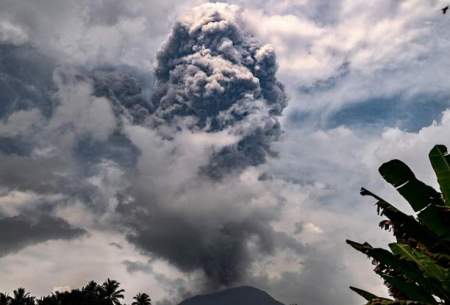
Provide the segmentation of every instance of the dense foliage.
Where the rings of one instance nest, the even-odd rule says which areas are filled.
[[[0,293],[0,305],[122,305],[121,301],[124,297],[123,293],[124,289],[120,289],[120,284],[116,281],[109,279],[100,285],[93,281],[89,282],[87,285],[80,289],[74,289],[70,291],[60,292],[54,292],[53,294],[38,299],[32,296],[22,288],[16,289],[10,297],[4,293]],[[132,305],[151,305],[151,299],[146,293],[140,293],[133,298]]]
[[[350,287],[368,301],[367,305],[419,305],[423,304],[432,305],[450,304],[450,157],[445,146],[437,145],[431,150],[429,157],[440,187],[441,193],[417,179],[409,167],[400,160],[392,160],[382,165],[379,170],[384,179],[395,187],[400,194],[404,197],[415,211],[415,215],[408,215],[402,212],[378,196],[362,187],[361,194],[365,196],[371,196],[375,198],[379,214],[388,217],[380,223],[380,227],[393,232],[397,242],[389,244],[389,250],[373,247],[367,242],[362,244],[348,240],[347,243],[357,250],[372,258],[376,267],[374,271],[383,278],[393,299],[382,298],[361,289]]]

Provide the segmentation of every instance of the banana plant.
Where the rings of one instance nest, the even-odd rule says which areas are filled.
[[[429,158],[440,188],[440,192],[416,178],[413,172],[406,164],[399,160],[392,160],[382,165],[379,169],[380,174],[389,183],[406,199],[414,211],[414,215],[407,215],[385,200],[364,188],[361,189],[361,195],[375,198],[378,213],[387,218],[380,222],[380,227],[393,232],[397,242],[389,244],[387,249],[373,247],[367,242],[363,244],[348,240],[348,244],[358,251],[363,253],[372,259],[376,266],[374,270],[384,281],[389,290],[392,299],[377,296],[359,288],[349,287],[355,292],[365,299],[368,305],[450,305],[450,156],[445,145],[437,145],[429,152]]]

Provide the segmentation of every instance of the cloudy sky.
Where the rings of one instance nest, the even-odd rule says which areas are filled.
[[[36,295],[48,294],[58,287],[80,287],[90,280],[117,279],[127,291],[127,298],[143,290],[158,304],[175,304],[187,296],[231,286],[251,285],[265,290],[287,305],[361,304],[362,300],[347,289],[351,284],[385,296],[386,292],[381,282],[372,272],[371,262],[345,245],[346,238],[382,246],[391,239],[389,233],[378,230],[379,219],[370,199],[359,197],[359,188],[363,185],[409,212],[407,205],[378,175],[378,166],[394,157],[406,161],[423,181],[436,186],[426,155],[435,143],[450,145],[450,83],[447,76],[450,69],[450,19],[438,10],[447,2],[435,0],[240,0],[224,2],[187,0],[76,0],[0,0],[0,275],[0,290],[9,292],[22,285]]]

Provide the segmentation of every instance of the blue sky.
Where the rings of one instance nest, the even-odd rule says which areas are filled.
[[[157,303],[172,304],[186,295],[219,288],[204,274],[221,264],[222,250],[216,247],[236,243],[239,251],[237,268],[243,272],[232,284],[249,284],[264,289],[286,304],[361,304],[361,300],[347,289],[350,284],[385,295],[381,281],[372,274],[370,261],[345,246],[345,238],[383,245],[392,238],[376,226],[380,219],[369,199],[359,197],[359,187],[365,186],[409,212],[407,205],[378,175],[377,166],[393,158],[403,159],[427,183],[436,186],[427,158],[428,151],[437,143],[449,145],[450,109],[448,73],[449,69],[450,20],[438,10],[446,1],[407,0],[399,1],[320,0],[234,1],[191,9],[208,1],[111,0],[55,1],[1,1],[0,10],[0,226],[8,221],[17,225],[16,242],[0,236],[6,250],[0,253],[0,273],[9,275],[0,279],[0,290],[9,291],[23,285],[38,295],[47,294],[57,287],[78,287],[91,279],[102,280],[109,277],[119,280],[130,294],[146,290]],[[184,119],[166,125],[146,119],[154,114],[150,106],[140,107],[161,89],[170,106],[177,101],[168,93],[189,90],[180,83],[157,83],[154,68],[160,64],[158,53],[171,54],[170,34],[179,19],[191,28],[215,12],[244,32],[239,51],[257,48],[268,61],[276,53],[278,68],[276,79],[284,85],[288,103],[281,115],[270,116],[269,106],[283,101],[259,96],[258,89],[251,91],[253,98],[239,100],[239,106],[255,114],[247,119],[213,132]],[[280,122],[280,135],[274,138],[266,137],[255,142],[276,152],[257,164],[249,164],[247,159],[232,154],[220,169],[226,173],[220,182],[197,174],[219,150],[261,130],[279,132],[275,122]],[[214,71],[232,70],[238,82],[254,80],[241,67],[218,61]],[[204,60],[203,53],[179,60],[178,65]],[[206,255],[214,267],[197,266],[195,257]],[[40,232],[33,234],[19,227],[22,222]],[[159,240],[162,235],[174,241],[171,247]],[[188,67],[179,75],[188,82]],[[190,244],[181,242],[199,234]],[[240,170],[227,173],[227,167]]]

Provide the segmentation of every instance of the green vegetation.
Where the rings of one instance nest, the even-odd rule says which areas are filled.
[[[131,304],[134,305],[151,305],[151,300],[149,296],[145,293],[139,293],[132,299],[136,300]]]
[[[360,195],[375,197],[378,213],[388,218],[380,223],[380,227],[393,232],[397,242],[389,244],[389,250],[373,247],[367,242],[362,244],[348,240],[347,243],[357,250],[372,258],[376,266],[374,271],[383,278],[393,299],[382,298],[363,290],[353,287],[349,287],[368,301],[367,305],[418,305],[422,304],[433,305],[450,304],[450,157],[445,146],[437,145],[431,151],[429,155],[431,164],[436,174],[441,193],[417,179],[409,167],[400,160],[392,160],[382,165],[379,170],[384,179],[395,187],[400,194],[404,197],[415,211],[415,215],[408,215],[402,212],[378,196],[363,188]]]
[[[122,305],[120,301],[124,298],[123,294],[124,290],[120,288],[120,284],[116,281],[108,279],[101,285],[97,284],[96,282],[92,281],[82,288],[64,292],[56,292],[48,296],[38,299],[32,296],[22,288],[20,288],[14,291],[12,296],[9,296],[3,293],[0,293],[0,305]],[[132,305],[151,305],[151,299],[146,293],[140,293],[135,296]]]

